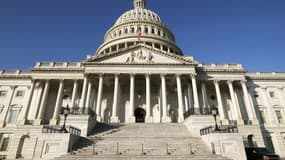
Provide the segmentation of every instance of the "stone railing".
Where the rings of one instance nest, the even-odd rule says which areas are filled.
[[[35,68],[76,68],[81,67],[81,63],[79,62],[37,62],[35,66]]]
[[[215,128],[215,126],[212,126],[206,127],[200,130],[200,134],[201,136],[214,133],[238,133],[238,127],[236,126],[230,126],[232,125],[227,126],[223,125],[225,126],[220,126],[219,128]]]
[[[67,130],[67,134],[68,133],[79,136],[81,135],[81,130],[72,126],[66,126],[66,130],[64,129],[60,126],[53,126],[45,125],[44,127],[43,125],[42,132],[43,133],[66,133]]]
[[[199,109],[195,108],[196,109],[192,108],[190,109],[184,113],[184,119],[185,119],[193,115],[211,115],[212,114],[210,109],[208,108]]]
[[[27,75],[31,73],[29,70],[0,70],[0,75]]]

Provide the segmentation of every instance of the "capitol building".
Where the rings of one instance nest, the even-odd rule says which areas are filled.
[[[203,64],[191,56],[186,56],[175,41],[175,36],[156,13],[147,9],[146,0],[133,0],[134,8],[122,14],[104,36],[104,41],[93,55],[87,55],[86,59],[78,62],[37,62],[33,68],[27,71],[21,70],[12,71],[0,70],[0,159],[22,159],[26,160],[55,159],[63,160],[76,159],[198,159],[228,159],[241,160],[246,159],[245,147],[264,147],[280,156],[285,158],[285,73],[277,73],[249,72],[240,64]]]

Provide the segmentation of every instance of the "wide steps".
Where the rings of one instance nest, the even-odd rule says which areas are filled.
[[[108,126],[101,124],[94,130],[94,135],[88,137],[89,139],[94,142],[93,144],[81,142],[79,146],[88,146],[77,150],[71,155],[65,155],[55,159],[60,160],[76,160],[80,159],[87,160],[91,159],[110,160],[118,159],[119,160],[138,160],[142,159],[146,160],[151,159],[176,160],[193,159],[197,160],[201,159],[206,160],[226,159],[220,156],[212,154],[200,138],[194,137],[190,134],[185,126],[181,124],[122,124],[119,126]]]
[[[207,155],[189,156],[167,156],[169,155],[161,156],[138,156],[140,155],[132,156],[119,156],[113,155],[95,156],[90,155],[88,156],[66,156],[61,158],[57,158],[54,160],[78,160],[82,159],[87,160],[231,160],[220,156],[214,155]]]

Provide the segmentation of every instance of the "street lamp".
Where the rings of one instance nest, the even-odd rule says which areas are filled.
[[[68,105],[66,106],[68,107],[63,107],[63,108],[64,122],[62,127],[61,130],[62,131],[64,131],[64,133],[68,133],[68,132],[66,128],[66,121],[67,117],[70,113],[70,109]]]
[[[214,131],[220,131],[220,130],[217,124],[217,119],[216,118],[218,114],[218,109],[215,107],[213,107],[212,110],[212,114],[214,117],[215,122],[215,126]]]

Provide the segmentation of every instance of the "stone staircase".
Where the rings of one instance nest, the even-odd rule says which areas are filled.
[[[202,139],[191,136],[186,127],[182,124],[120,124],[118,127],[99,124],[96,129],[93,136],[88,137],[96,143],[91,144],[86,142],[81,142],[77,148],[81,148],[68,155],[66,155],[56,158],[56,160],[76,160],[80,159],[85,160],[115,160],[113,159],[122,160],[187,160],[191,159],[200,160],[216,160],[221,159],[225,160],[228,159],[217,155],[213,155],[206,145],[200,140]]]

